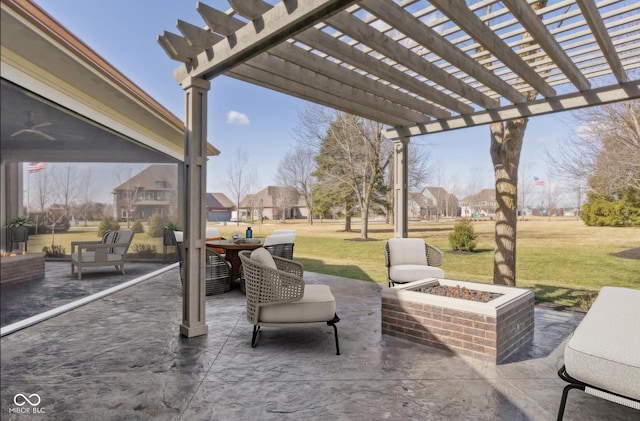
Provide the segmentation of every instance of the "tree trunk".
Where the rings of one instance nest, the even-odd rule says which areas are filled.
[[[524,118],[491,124],[491,156],[494,167],[495,183],[495,193],[497,203],[495,229],[495,250],[493,283],[496,284],[516,286],[516,245],[518,169],[524,134],[528,120]]]
[[[363,239],[367,239],[368,237],[368,218],[369,210],[368,205],[367,207],[363,207],[361,214],[362,223],[361,224],[361,238]]]

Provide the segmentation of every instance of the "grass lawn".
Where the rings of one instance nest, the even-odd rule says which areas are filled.
[[[573,218],[533,218],[518,222],[517,265],[517,286],[534,288],[537,300],[578,307],[584,293],[596,292],[604,285],[640,288],[640,260],[620,258],[611,254],[640,247],[640,229],[630,228],[588,227]],[[370,223],[369,241],[359,240],[359,232],[343,232],[343,223],[317,221],[311,226],[304,221],[289,222],[285,225],[270,220],[268,224],[252,224],[254,237],[263,238],[277,229],[297,229],[294,258],[302,262],[306,270],[385,284],[387,275],[383,250],[384,241],[393,236],[393,225],[376,222]],[[453,220],[442,220],[438,222],[412,222],[409,226],[409,236],[422,238],[444,251],[444,268],[447,278],[485,282],[491,282],[493,273],[494,225],[493,221],[476,221],[474,226],[479,238],[477,252],[471,255],[451,254],[447,237],[453,228]],[[71,241],[98,239],[95,231],[88,231],[82,227],[74,227],[71,232],[56,234],[55,243],[63,245],[69,254]],[[30,236],[29,251],[41,250],[43,246],[51,244],[51,235]],[[235,230],[244,234],[247,224],[216,225],[223,237],[229,238]],[[159,253],[162,253],[162,238],[152,238],[144,234],[135,234],[133,243],[155,244]],[[353,223],[353,229],[359,230],[359,223]]]

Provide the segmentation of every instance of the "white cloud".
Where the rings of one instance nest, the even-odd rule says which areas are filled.
[[[226,114],[227,118],[226,119],[226,123],[241,126],[245,125],[249,125],[250,123],[248,116],[240,112],[231,110]]]

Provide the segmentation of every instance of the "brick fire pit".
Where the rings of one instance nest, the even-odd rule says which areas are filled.
[[[447,350],[457,354],[481,360],[500,363],[524,344],[532,340],[534,323],[534,295],[531,290],[497,285],[453,280],[431,278],[397,286],[384,290],[382,294],[382,333],[403,338],[418,343]],[[432,285],[459,286],[474,290],[498,293],[503,295],[486,303],[470,301],[462,299],[440,296],[413,291],[418,288]]]
[[[2,285],[10,284],[27,281],[40,279],[44,279],[44,254],[40,253],[34,253],[32,254],[18,254],[14,256],[6,256],[0,257],[0,281]]]

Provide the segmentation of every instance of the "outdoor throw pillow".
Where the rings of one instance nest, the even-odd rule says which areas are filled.
[[[272,256],[266,249],[262,248],[258,248],[252,252],[250,258],[259,264],[264,265],[272,269],[278,269]]]

